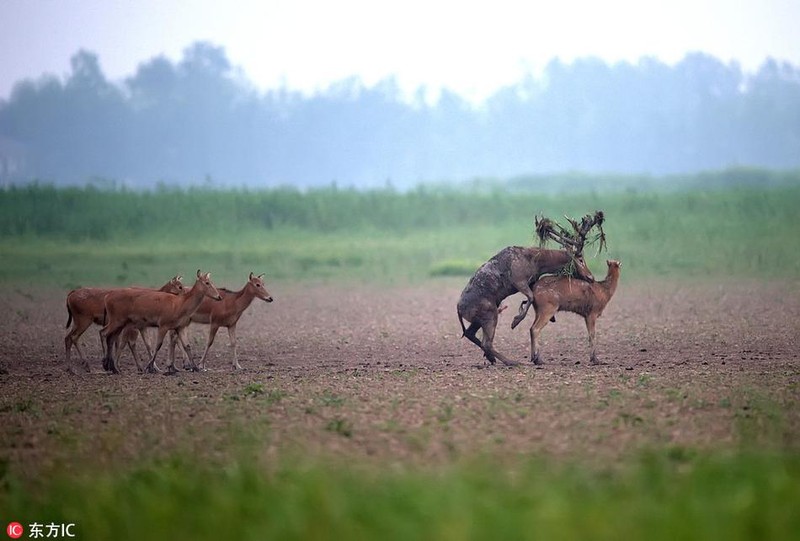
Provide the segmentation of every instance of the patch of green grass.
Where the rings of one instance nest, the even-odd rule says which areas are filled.
[[[336,433],[344,437],[348,438],[352,437],[353,432],[352,425],[350,422],[343,418],[338,417],[329,421],[326,426],[326,430]]]
[[[64,287],[125,284],[159,285],[176,273],[191,277],[196,269],[212,270],[217,281],[233,288],[242,285],[250,271],[266,273],[268,280],[350,279],[386,282],[428,279],[431,275],[469,277],[479,265],[507,245],[534,245],[533,214],[580,216],[599,208],[605,211],[608,254],[587,253],[592,271],[604,276],[606,257],[623,260],[623,281],[657,277],[796,277],[800,261],[800,221],[800,177],[796,182],[768,189],[741,188],[663,192],[616,191],[605,193],[542,194],[496,189],[490,192],[439,188],[400,193],[389,191],[314,190],[303,193],[290,190],[230,191],[192,189],[136,192],[33,186],[0,191],[0,283],[45,283]]]
[[[455,539],[668,540],[795,539],[800,528],[800,458],[795,454],[745,453],[707,455],[682,447],[663,452],[645,454],[612,471],[573,464],[557,465],[541,457],[503,468],[488,460],[456,464],[437,471],[378,469],[320,463],[274,464],[266,470],[247,460],[235,461],[221,467],[193,461],[185,457],[141,464],[118,472],[66,472],[29,484],[10,476],[0,460],[0,505],[5,515],[24,524],[34,522],[76,523],[76,532],[82,539],[388,539]]]

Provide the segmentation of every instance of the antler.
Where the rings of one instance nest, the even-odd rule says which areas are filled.
[[[536,234],[540,240],[540,244],[544,245],[548,240],[552,240],[559,244],[569,251],[573,252],[577,255],[581,255],[589,233],[593,227],[598,226],[599,232],[594,238],[588,240],[590,244],[599,240],[600,243],[598,253],[606,246],[606,239],[602,226],[604,222],[604,212],[597,210],[594,215],[588,214],[582,218],[580,222],[565,216],[572,227],[572,232],[546,217],[535,217],[535,226]]]

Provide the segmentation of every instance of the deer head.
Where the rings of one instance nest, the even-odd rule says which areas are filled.
[[[264,274],[255,275],[251,271],[248,278],[248,286],[252,287],[255,293],[255,296],[267,302],[273,302],[273,297],[267,290],[264,284],[263,279]]]

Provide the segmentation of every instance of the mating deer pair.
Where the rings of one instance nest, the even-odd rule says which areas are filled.
[[[554,240],[563,246],[565,250],[549,250],[539,247],[524,247],[514,246],[505,248],[478,269],[463,291],[457,307],[457,311],[464,336],[483,350],[485,358],[493,365],[498,358],[506,365],[518,364],[498,352],[493,344],[501,303],[509,295],[519,292],[526,297],[512,323],[513,329],[525,318],[531,305],[537,306],[536,297],[544,295],[545,289],[535,287],[541,275],[552,273],[564,273],[575,276],[587,286],[593,285],[594,279],[583,258],[583,250],[588,234],[596,225],[600,232],[594,240],[599,240],[601,248],[606,244],[603,229],[604,214],[598,210],[594,216],[588,215],[579,222],[568,219],[573,228],[571,232],[546,218],[536,219],[536,232],[542,243],[547,240]],[[531,359],[539,365],[540,360],[532,340]],[[597,360],[594,351],[593,321],[590,336],[592,343],[592,359]],[[538,327],[537,334],[555,312],[552,312]],[[483,331],[482,341],[475,336],[479,328]],[[465,327],[464,320],[470,322],[469,327]],[[569,310],[565,302],[563,310]],[[540,313],[537,309],[537,322]]]

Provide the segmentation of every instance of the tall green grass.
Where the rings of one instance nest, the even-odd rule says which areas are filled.
[[[58,189],[46,186],[30,186],[0,191],[0,282],[28,281],[66,286],[90,283],[160,282],[176,273],[190,274],[200,266],[229,281],[242,281],[250,270],[265,272],[272,278],[295,279],[353,278],[380,281],[413,280],[435,275],[467,274],[505,245],[533,243],[533,215],[576,216],[599,209],[606,211],[609,256],[624,260],[627,279],[639,277],[796,277],[800,266],[800,214],[800,176],[796,183],[767,189],[748,187],[673,192],[636,191],[550,195],[501,189],[466,191],[450,188],[421,188],[404,194],[389,190],[359,191],[329,188],[303,192],[287,189],[257,191],[163,190],[153,192],[107,191],[91,188]],[[604,273],[603,255],[589,264],[597,273]]]
[[[459,539],[660,540],[693,539],[730,541],[748,539],[796,540],[800,525],[800,456],[747,452],[707,455],[677,450],[644,454],[622,467],[596,468],[528,459],[509,469],[487,461],[453,465],[438,471],[358,469],[322,463],[277,465],[265,470],[243,460],[215,468],[183,457],[135,467],[120,473],[65,473],[47,481],[45,491],[5,478],[0,495],[2,519],[29,522],[76,523],[76,532],[84,539],[399,539]]]

